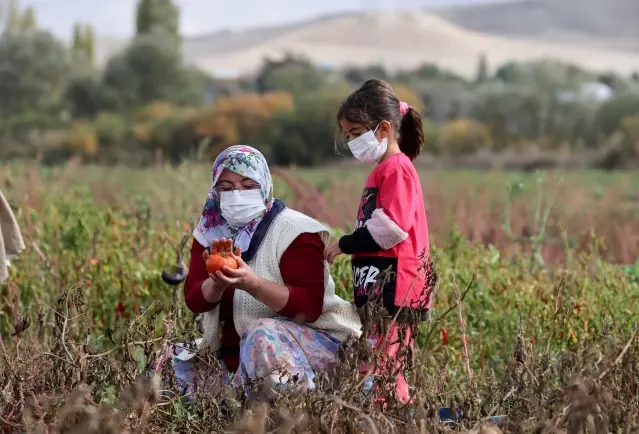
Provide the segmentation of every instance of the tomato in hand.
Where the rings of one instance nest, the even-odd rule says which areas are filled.
[[[217,271],[221,271],[224,266],[228,266],[228,267],[233,269],[237,269],[238,267],[237,261],[231,256],[223,253],[214,253],[209,255],[206,261],[206,266],[209,274],[215,274]]]

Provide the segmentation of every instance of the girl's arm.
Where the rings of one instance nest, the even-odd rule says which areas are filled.
[[[417,197],[417,179],[402,166],[398,165],[380,175],[379,190],[379,199],[380,207],[373,212],[372,216],[366,223],[351,234],[341,238],[339,242],[340,249],[347,254],[388,250],[406,239],[414,221],[417,207],[424,199]]]

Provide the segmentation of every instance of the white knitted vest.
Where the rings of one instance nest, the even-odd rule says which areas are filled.
[[[280,284],[284,284],[279,267],[280,260],[284,252],[297,237],[303,233],[318,233],[326,246],[330,237],[329,231],[315,220],[299,212],[286,208],[272,222],[254,258],[247,264],[262,278]],[[328,264],[325,260],[325,287],[323,312],[315,323],[304,323],[309,327],[325,331],[338,340],[344,341],[350,336],[360,337],[361,333],[361,324],[359,316],[351,303],[342,299],[335,294],[335,288]],[[240,337],[249,328],[252,322],[266,318],[275,318],[279,315],[244,291],[236,288],[233,301],[233,317],[236,330]],[[202,321],[204,332],[204,341],[210,350],[215,351],[220,348],[219,333],[219,307],[204,314]]]

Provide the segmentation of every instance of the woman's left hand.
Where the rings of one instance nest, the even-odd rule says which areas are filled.
[[[259,285],[260,279],[258,275],[242,260],[241,256],[234,254],[233,257],[236,261],[238,265],[238,269],[235,269],[225,266],[219,271],[217,271],[215,275],[219,281],[227,286],[243,290],[247,292],[252,293]]]

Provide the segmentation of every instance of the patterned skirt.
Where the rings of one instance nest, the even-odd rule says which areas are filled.
[[[282,318],[257,320],[250,329],[241,336],[240,347],[240,365],[236,373],[223,372],[221,383],[246,390],[248,396],[253,397],[251,383],[257,380],[263,382],[266,398],[271,399],[292,384],[302,390],[312,390],[315,386],[314,379],[317,372],[327,372],[333,369],[337,361],[337,352],[341,342],[335,339],[325,332]],[[219,374],[217,379],[205,376],[197,372],[197,357],[189,357],[187,350],[177,345],[173,350],[173,370],[182,396],[186,396],[196,391],[210,391],[220,384]]]

